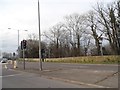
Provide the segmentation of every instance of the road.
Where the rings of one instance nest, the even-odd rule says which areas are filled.
[[[118,71],[118,65],[116,64],[80,64],[66,63],[48,63],[44,62],[43,64],[42,62],[43,70],[47,70],[50,69],[48,70],[52,69],[50,70],[64,69],[64,70],[67,69],[86,69],[87,71],[87,69],[91,70],[106,71]],[[35,69],[39,69],[39,63],[37,62],[26,62],[26,68]],[[23,67],[23,63],[21,62],[19,62],[18,65],[19,67]]]
[[[78,85],[67,83],[60,81],[48,79],[37,74],[30,73],[17,71],[10,69],[2,69],[2,77],[1,75],[2,79],[2,88],[84,88],[87,86],[79,85]]]
[[[44,62],[43,65],[43,71],[39,71],[39,63],[37,62],[26,62],[26,68],[27,69],[23,70],[23,63],[21,62],[18,63],[18,68],[14,70],[13,69],[12,65],[7,65],[9,69],[3,69],[3,75],[2,73],[3,83],[3,87],[20,87],[26,88],[24,87],[31,88],[88,88],[104,88],[108,87],[117,88],[118,86],[118,65],[113,64],[107,65],[108,64],[100,65],[102,64],[97,65],[93,64],[76,64],[58,63],[48,63]]]

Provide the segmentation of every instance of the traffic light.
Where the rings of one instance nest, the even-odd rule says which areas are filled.
[[[41,49],[41,57],[43,62],[44,62],[45,56],[45,49]]]
[[[23,49],[26,49],[27,43],[27,41],[25,40],[23,40]]]
[[[21,50],[26,49],[27,45],[27,41],[26,40],[22,40],[24,41],[21,41]]]
[[[23,50],[23,41],[21,41],[21,50]]]
[[[41,49],[41,54],[44,54],[45,52],[45,50],[43,49]]]
[[[15,56],[15,52],[14,51],[13,56]]]

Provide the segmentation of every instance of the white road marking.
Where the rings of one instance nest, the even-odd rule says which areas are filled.
[[[19,75],[23,75],[21,74],[14,74],[10,75],[0,76],[0,78],[4,77],[3,78],[7,77],[11,77]]]
[[[101,70],[87,70],[85,71],[96,73],[113,73],[118,71],[113,71]]]
[[[94,66],[120,66],[117,64],[84,64],[82,65]]]
[[[80,68],[88,68],[90,66],[77,66]],[[76,66],[72,66],[60,65],[61,66],[71,67],[75,67]]]

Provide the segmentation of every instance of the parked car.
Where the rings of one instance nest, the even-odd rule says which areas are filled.
[[[7,63],[8,59],[6,58],[2,58],[0,62],[3,63]]]

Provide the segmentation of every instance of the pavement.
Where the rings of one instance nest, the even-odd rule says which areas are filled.
[[[89,69],[92,67],[90,66],[95,66],[93,65],[82,65],[74,64],[74,66],[70,65],[71,64],[67,64],[55,63],[56,64],[51,63],[53,65],[49,66],[50,63],[45,63],[43,65],[43,71],[40,71],[37,66],[39,64],[37,63],[31,63],[27,62],[26,64],[26,68],[24,71],[23,67],[23,63],[21,62],[18,63],[18,68],[17,68],[13,70],[18,70],[22,72],[27,72],[39,74],[40,76],[50,79],[58,80],[61,81],[75,84],[80,85],[86,85],[90,87],[97,88],[118,88],[118,65],[108,65],[109,66],[105,65],[99,65],[97,66],[96,64],[96,68],[93,69]],[[116,68],[112,70],[108,69],[105,69],[101,67],[104,67],[105,66],[108,68],[110,67],[114,66]],[[13,69],[13,66],[11,64],[7,64],[8,68]],[[65,68],[64,66],[69,66]],[[98,67],[100,68],[98,70],[97,67]],[[100,66],[102,69],[101,71]],[[78,67],[79,65],[79,69]]]

